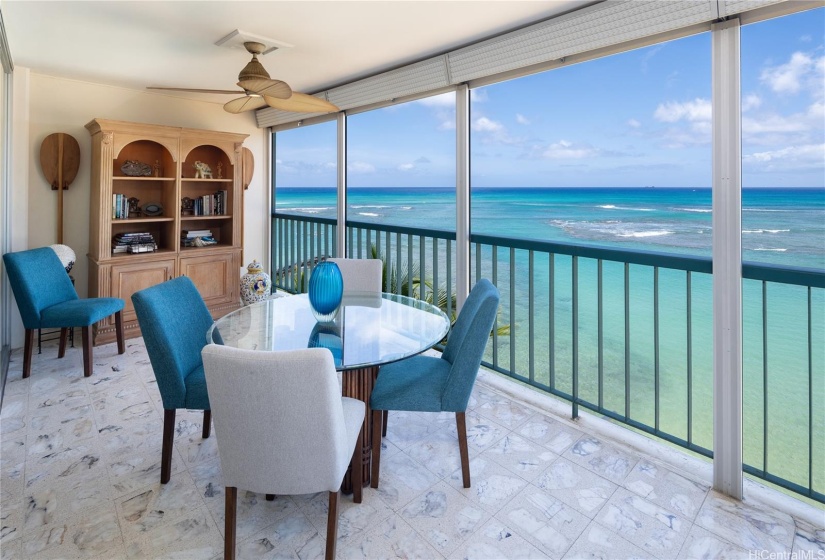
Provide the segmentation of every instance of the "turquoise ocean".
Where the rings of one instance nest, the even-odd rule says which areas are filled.
[[[814,489],[825,493],[825,289],[810,291],[811,353],[808,349],[808,290],[804,287],[767,283],[767,333],[764,328],[761,281],[743,281],[745,462],[807,488],[811,470]],[[709,257],[712,249],[711,189],[625,188],[484,188],[471,191],[471,225],[473,233],[555,242]],[[712,450],[712,299],[710,275],[695,273],[690,276],[690,338],[687,317],[687,275],[682,271],[659,269],[659,427],[664,432]],[[536,255],[533,301],[527,297],[527,253],[517,251],[515,285],[510,287],[509,252],[499,251],[497,271],[502,300],[500,320],[515,330],[513,354],[509,337],[498,337],[498,364],[526,376],[529,368],[528,315],[534,313],[534,378],[548,384],[552,375],[556,388],[572,392],[572,307],[571,258],[559,255],[554,258],[553,308],[555,343],[551,348],[549,257]],[[622,415],[625,411],[625,371],[629,378],[630,417],[651,426],[655,425],[653,268],[629,266],[629,331],[625,332],[624,264],[603,262],[603,406]],[[743,189],[742,231],[743,261],[825,270],[825,189]],[[444,230],[455,230],[455,197],[453,189],[365,188],[348,190],[348,218],[355,221]],[[580,397],[598,403],[597,263],[591,259],[579,259],[579,286],[578,360]],[[336,190],[324,188],[278,188],[275,200],[277,212],[335,219]],[[482,276],[492,273],[492,252],[482,251]],[[515,307],[510,309],[510,290],[515,290]]]

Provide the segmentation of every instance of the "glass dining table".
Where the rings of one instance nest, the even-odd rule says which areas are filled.
[[[362,436],[362,482],[369,485],[371,452],[371,410],[369,406],[370,397],[380,365],[403,359],[426,351],[444,339],[450,327],[449,319],[438,307],[417,299],[390,293],[345,292],[340,308],[334,320],[327,323],[318,322],[313,315],[307,294],[275,298],[242,307],[215,321],[207,334],[208,342],[246,349],[264,351],[280,351],[318,347],[327,348],[332,353],[336,369],[342,373],[342,392],[344,396],[355,398],[366,402],[366,413]],[[348,473],[341,488],[345,493],[351,492],[351,478]]]

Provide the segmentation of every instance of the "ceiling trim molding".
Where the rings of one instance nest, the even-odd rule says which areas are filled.
[[[349,114],[394,103],[401,98],[424,97],[464,83],[477,87],[668,40],[706,31],[712,22],[747,12],[746,21],[757,21],[822,5],[825,0],[676,0],[665,2],[658,0],[606,0],[418,62],[316,93]],[[258,127],[274,127],[318,115],[301,115],[269,108],[256,111]]]

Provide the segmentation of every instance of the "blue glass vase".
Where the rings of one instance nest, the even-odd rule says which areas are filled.
[[[342,300],[343,290],[343,279],[339,267],[334,262],[322,261],[313,270],[309,282],[308,293],[311,309],[317,321],[322,322],[330,322],[334,320]]]

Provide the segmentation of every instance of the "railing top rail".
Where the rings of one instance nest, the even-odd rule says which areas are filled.
[[[272,212],[271,217],[279,219],[286,219],[304,222],[316,223],[328,225],[337,225],[337,220],[333,218],[327,218],[297,214],[275,211],[277,212]]]
[[[626,250],[580,244],[572,244],[534,240],[475,234],[471,234],[471,243],[476,243],[557,254],[625,263],[642,265],[704,273],[712,273],[712,264],[710,257],[702,257],[636,250]]]
[[[825,288],[825,271],[811,268],[795,267],[768,264],[751,262],[743,262],[742,271],[743,278],[747,279],[820,288]]]

